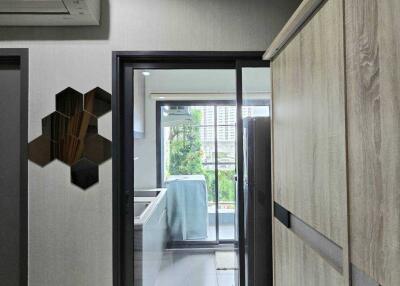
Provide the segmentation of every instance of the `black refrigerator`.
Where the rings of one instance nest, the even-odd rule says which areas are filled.
[[[245,257],[246,286],[273,286],[272,240],[271,195],[272,186],[271,183],[271,130],[269,117],[254,117],[252,118],[244,118],[244,131],[243,135],[244,159],[244,217]]]

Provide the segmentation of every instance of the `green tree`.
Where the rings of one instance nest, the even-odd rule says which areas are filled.
[[[215,201],[215,170],[206,170],[202,163],[203,152],[200,137],[200,125],[202,117],[202,114],[200,110],[192,110],[191,116],[191,120],[171,128],[169,139],[170,144],[169,145],[170,150],[169,154],[168,175],[197,175],[201,174],[205,176],[207,185],[209,201]],[[235,201],[235,191],[234,170],[219,170],[218,174],[219,184],[219,201]]]
[[[218,178],[219,180],[219,200],[223,202],[234,202],[235,200],[235,179],[234,181],[235,171],[233,170],[219,170]]]
[[[174,175],[183,175],[204,174],[204,169],[202,163],[202,154],[200,136],[200,129],[199,127],[201,120],[202,113],[198,110],[192,110],[191,117],[191,121],[180,124],[171,128],[170,137],[170,146],[169,174]]]

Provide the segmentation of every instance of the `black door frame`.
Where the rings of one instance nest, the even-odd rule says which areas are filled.
[[[133,147],[133,69],[236,69],[237,103],[237,134],[238,150],[237,158],[238,162],[243,162],[243,130],[241,109],[242,105],[242,67],[268,67],[270,62],[262,61],[263,52],[209,52],[187,51],[180,52],[160,51],[139,51],[133,52],[115,51],[112,57],[112,78],[113,94],[112,98],[113,160],[113,286],[130,286],[134,285],[133,225],[134,221],[133,208]],[[242,164],[238,164],[237,169],[238,178],[237,182],[239,197],[239,241],[240,265],[244,265],[243,217],[244,206],[242,193],[243,187],[243,169]],[[245,278],[242,272],[245,268],[240,266],[240,286],[245,285]]]
[[[19,242],[20,251],[19,260],[19,286],[28,286],[28,154],[27,150],[28,134],[28,107],[29,85],[29,49],[23,48],[0,48],[0,64],[7,66],[19,66],[20,74],[20,145],[20,209],[19,218],[20,222],[19,237],[20,241]]]

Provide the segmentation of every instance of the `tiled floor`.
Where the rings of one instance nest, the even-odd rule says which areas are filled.
[[[218,286],[235,286],[235,275],[237,275],[237,271],[235,270],[217,270],[217,280]]]
[[[235,237],[235,232],[234,234],[235,229],[233,224],[221,224],[219,227],[219,233],[220,239],[225,240],[223,239],[233,240]],[[210,241],[214,241],[215,239],[216,233],[216,229],[215,225],[209,225],[208,228],[208,236],[206,240]]]
[[[219,227],[219,232],[220,240],[233,240],[235,236],[235,228],[233,224],[221,224]],[[212,224],[208,225],[207,236],[208,237],[203,240],[207,241],[215,241],[216,237],[216,229],[215,225],[210,225]]]
[[[164,255],[163,264],[161,269],[155,286],[235,286],[235,270],[225,270],[227,271],[216,270],[214,253],[204,253],[185,251],[167,251]]]

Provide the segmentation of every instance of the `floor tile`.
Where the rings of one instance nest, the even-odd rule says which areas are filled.
[[[163,264],[157,279],[156,286],[218,286],[215,265],[215,259],[214,254],[207,254],[201,253],[201,254],[186,252],[179,252],[181,251],[171,252],[167,251],[165,255],[164,254]]]
[[[217,278],[218,286],[235,286],[235,274],[237,274],[237,271],[233,270],[218,270],[217,273]]]

